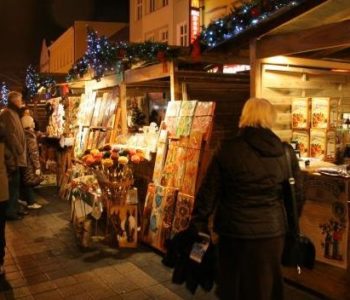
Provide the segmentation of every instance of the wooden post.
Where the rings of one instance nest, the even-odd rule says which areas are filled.
[[[187,86],[185,82],[182,82],[181,86],[182,88],[182,99],[186,101],[188,100]]]
[[[261,62],[257,57],[257,51],[256,53],[257,47],[257,40],[253,38],[250,42],[250,65],[251,69],[250,74],[250,97],[261,97],[261,78],[262,66]]]
[[[181,97],[181,87],[178,80],[177,74],[177,66],[175,62],[173,61],[171,62],[170,63],[170,91],[171,99],[172,101],[177,100],[179,100]]]
[[[125,83],[121,83],[119,87],[120,91],[120,100],[121,118],[121,124],[122,134],[124,135],[128,133],[127,120],[127,109],[126,90],[126,85]]]

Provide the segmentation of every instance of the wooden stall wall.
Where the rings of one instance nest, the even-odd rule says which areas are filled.
[[[293,98],[304,97],[321,97],[340,98],[341,103],[340,108],[340,113],[346,112],[350,112],[350,73],[337,72],[328,70],[301,66],[296,67],[285,65],[281,65],[263,64],[261,72],[261,96],[271,101],[277,109],[278,113],[277,123],[275,127],[275,132],[284,140],[291,140],[292,136],[291,123],[291,103]]]

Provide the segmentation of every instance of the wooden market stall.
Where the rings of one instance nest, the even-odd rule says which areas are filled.
[[[204,71],[189,69],[183,60],[178,62],[171,62],[161,63],[129,70],[125,72],[123,77],[119,77],[115,75],[110,75],[102,78],[100,82],[92,81],[88,81],[85,85],[95,91],[100,91],[104,92],[110,89],[115,89],[117,97],[118,105],[115,114],[115,119],[113,132],[110,138],[109,142],[113,143],[118,135],[126,135],[130,129],[128,126],[128,119],[130,100],[141,98],[147,101],[148,95],[153,94],[163,94],[164,101],[184,99],[193,99],[203,101],[216,101],[216,110],[213,130],[210,147],[208,149],[207,157],[206,161],[209,161],[212,152],[219,140],[229,137],[235,134],[237,130],[237,126],[240,112],[244,103],[249,96],[249,74],[229,74],[211,73]],[[147,164],[141,164],[136,170],[136,184],[139,189],[139,197],[142,202],[145,198],[147,185],[152,179],[152,175],[154,166],[154,158],[153,156],[151,162]],[[183,68],[182,65],[186,65],[187,69]]]
[[[134,137],[138,135],[145,135],[138,129],[146,129],[142,126],[151,122],[152,108],[160,107],[160,117],[156,125],[161,125],[161,121],[164,120],[165,110],[170,104],[188,100],[197,100],[201,103],[206,103],[211,107],[215,108],[213,126],[210,131],[211,139],[207,139],[199,145],[200,163],[195,175],[199,174],[197,185],[205,171],[215,147],[220,140],[230,137],[236,132],[240,112],[244,103],[249,96],[249,73],[235,74],[208,73],[205,67],[209,64],[197,61],[194,63],[189,59],[183,57],[176,61],[158,63],[128,70],[119,75],[113,74],[105,76],[99,81],[91,80],[71,82],[72,87],[85,87],[85,93],[82,97],[80,105],[86,113],[77,113],[78,119],[83,116],[81,124],[77,126],[76,145],[82,145],[76,153],[82,153],[87,149],[97,149],[107,142],[118,148],[140,149],[140,145]],[[148,187],[154,180],[153,175],[156,163],[156,153],[150,154],[149,159],[138,164],[133,164],[133,172],[134,186],[138,189],[139,211],[143,209]],[[110,119],[109,126],[100,128],[91,125],[94,121],[94,116],[102,113],[112,107],[115,115]],[[145,123],[137,128],[133,127],[132,114],[135,107],[145,115]],[[94,133],[100,130],[104,133],[101,141],[89,143],[91,139],[96,141],[101,134]],[[90,124],[85,124],[85,114],[88,120],[92,120]],[[207,60],[213,61],[209,54]],[[84,136],[84,129],[89,137]],[[103,96],[109,93],[114,96]],[[110,101],[104,105],[103,101]],[[66,194],[62,188],[62,195]],[[97,104],[99,96],[101,99]],[[88,141],[82,143],[83,139]],[[202,141],[202,136],[198,140]],[[136,143],[132,144],[135,139]]]
[[[257,38],[250,41],[252,96],[263,97],[271,100],[278,110],[278,120],[275,130],[281,138],[288,141],[297,140],[302,144],[301,155],[308,157],[317,157],[333,163],[342,161],[342,154],[349,141],[349,131],[346,122],[350,106],[350,7],[348,1],[338,1],[328,0],[267,32]],[[311,238],[316,248],[316,265],[314,270],[304,270],[300,276],[293,269],[285,268],[284,273],[286,279],[325,297],[332,299],[350,299],[349,272],[350,237],[349,224],[349,179],[340,176],[334,177],[312,173],[318,168],[312,168],[312,161],[311,168],[305,168],[305,178],[304,187],[306,200],[300,222],[302,232]],[[300,102],[304,103],[305,112],[300,111]],[[305,118],[300,124],[300,117]],[[324,106],[320,102],[325,101]]]

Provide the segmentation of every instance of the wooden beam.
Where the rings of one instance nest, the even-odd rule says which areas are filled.
[[[245,64],[249,65],[249,57],[245,56],[225,55],[217,53],[205,53],[197,60],[195,62],[191,56],[183,56],[178,58],[179,61],[187,63],[194,63],[199,64],[197,63],[218,64]]]
[[[172,101],[181,99],[181,87],[178,79],[177,72],[177,64],[173,61],[171,62],[170,63],[170,97]]]
[[[127,84],[153,80],[171,76],[170,75],[169,70],[169,62],[165,62],[163,63],[157,64],[149,66],[143,67],[137,69],[133,69],[125,71],[124,76],[124,82]]]
[[[348,48],[350,46],[340,46],[342,47],[337,47],[325,49],[311,53],[310,55],[307,55],[307,58],[316,59],[320,59],[330,57],[330,56],[335,54]]]
[[[127,109],[126,90],[126,85],[125,83],[121,83],[119,87],[120,91],[119,92],[120,101],[121,117],[121,124],[122,134],[124,135],[128,133],[127,120]]]
[[[250,80],[251,80],[250,85],[250,97],[260,97],[261,95],[261,62],[257,57],[257,40],[253,38],[250,42],[250,68],[251,66],[250,75],[251,73]]]
[[[265,58],[261,60],[261,63],[268,64],[282,65],[295,66],[312,67],[321,69],[335,69],[350,70],[350,65],[349,63],[345,63],[332,61],[322,60],[308,59],[296,57],[290,57],[280,56],[282,57],[276,56],[278,57],[273,57]]]
[[[292,32],[288,33],[266,36],[260,39],[257,44],[257,58],[263,58],[282,55],[287,55],[311,51],[343,46],[350,46],[350,20],[329,24],[296,32]]]

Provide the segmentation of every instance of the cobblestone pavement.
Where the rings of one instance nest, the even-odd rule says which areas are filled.
[[[101,248],[93,252],[83,253],[78,248],[71,228],[69,206],[66,202],[57,199],[54,190],[42,190],[37,201],[45,205],[41,210],[33,211],[21,221],[9,222],[7,228],[6,276],[0,280],[0,299],[36,299],[40,300],[45,299],[53,300],[58,299],[135,299],[139,300],[148,299],[216,299],[213,293],[206,293],[200,290],[193,296],[188,293],[185,288],[171,283],[171,271],[162,265],[160,256],[144,246],[134,250],[117,250],[107,251],[107,249]],[[289,286],[286,288],[287,300],[310,300],[317,299]]]

